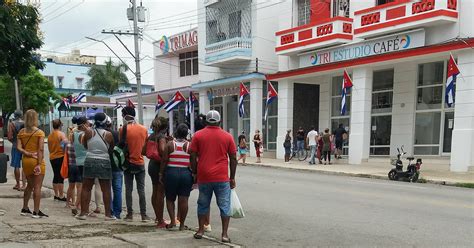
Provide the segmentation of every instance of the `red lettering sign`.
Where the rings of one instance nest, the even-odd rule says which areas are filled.
[[[174,36],[170,37],[169,40],[171,50],[174,52],[190,47],[197,45],[198,41],[198,37],[197,30],[193,30]]]

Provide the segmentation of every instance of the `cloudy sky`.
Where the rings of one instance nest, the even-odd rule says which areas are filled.
[[[40,51],[43,54],[51,54],[60,56],[68,53],[73,49],[80,49],[82,54],[97,56],[97,62],[102,63],[110,57],[113,61],[118,61],[110,51],[103,44],[85,39],[86,36],[105,41],[134,71],[135,65],[131,56],[115,38],[111,35],[101,33],[102,30],[132,30],[133,23],[127,20],[126,9],[131,5],[129,0],[39,0],[42,19],[41,29],[44,34],[44,44]],[[142,79],[142,84],[153,84],[153,53],[152,42],[161,38],[162,35],[170,35],[196,26],[198,18],[197,13],[197,0],[141,0],[143,6],[147,8],[147,22],[138,24],[144,29],[144,36],[141,42],[141,57],[144,58],[141,63]],[[133,53],[133,36],[121,36],[122,40]],[[133,74],[128,73],[132,83],[136,83]]]

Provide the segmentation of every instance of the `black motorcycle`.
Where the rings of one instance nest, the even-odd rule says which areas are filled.
[[[403,164],[402,160],[403,156],[407,153],[403,150],[403,146],[402,145],[401,149],[397,148],[398,154],[397,153],[397,158],[396,160],[392,160],[392,165],[396,166],[394,167],[396,168],[390,170],[388,174],[388,178],[391,180],[396,180],[394,181],[403,180],[407,180],[411,182],[416,182],[419,178],[419,171],[421,167],[422,163],[422,159],[417,159],[416,164],[412,164],[412,161],[416,158],[412,157],[407,157],[408,163],[407,170],[403,172]]]

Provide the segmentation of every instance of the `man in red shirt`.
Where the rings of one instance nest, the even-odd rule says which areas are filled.
[[[231,243],[227,233],[230,220],[230,205],[231,189],[236,187],[235,178],[237,164],[236,155],[236,147],[232,136],[219,127],[221,119],[219,112],[212,110],[207,113],[206,118],[207,126],[195,134],[192,140],[190,149],[191,151],[191,163],[193,174],[197,178],[197,182],[199,186],[198,211],[199,229],[194,235],[194,238],[201,239],[204,233],[204,224],[210,210],[210,204],[213,192],[216,197],[217,204],[220,210],[223,229],[222,232],[222,242]],[[229,166],[230,168],[230,178],[229,175]]]

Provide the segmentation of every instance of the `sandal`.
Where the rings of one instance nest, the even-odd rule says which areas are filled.
[[[203,238],[203,234],[200,234],[196,233],[192,236],[196,239],[202,239]]]
[[[93,212],[89,212],[91,213],[87,214],[88,217],[93,217],[94,218],[98,216]]]
[[[231,243],[231,242],[230,238],[226,238],[222,237],[221,241],[224,243]]]
[[[165,222],[160,223],[162,224],[158,224],[157,223],[156,228],[161,229],[167,228],[166,227],[168,224]]]
[[[188,226],[185,225],[181,230],[181,227],[179,227],[179,231],[185,231],[190,230]]]
[[[19,191],[20,189],[20,187],[15,185],[13,188],[13,190],[15,190]]]
[[[165,228],[169,231],[178,231],[179,229],[177,225],[166,224]]]

